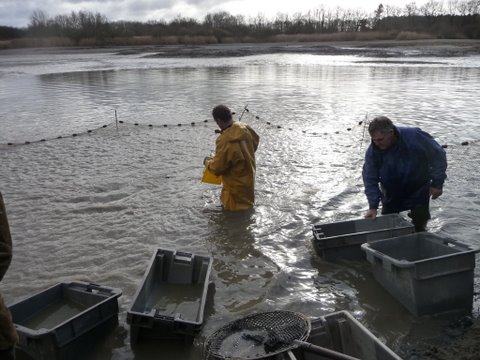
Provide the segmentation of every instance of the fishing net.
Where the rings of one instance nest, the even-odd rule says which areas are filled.
[[[204,358],[209,360],[220,359],[264,359],[286,351],[296,346],[295,340],[303,341],[307,339],[311,329],[311,325],[309,319],[302,314],[288,311],[273,311],[249,315],[243,318],[234,321],[217,330],[206,339],[204,347]]]

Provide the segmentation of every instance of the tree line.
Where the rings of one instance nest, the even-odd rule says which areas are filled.
[[[29,25],[25,28],[16,28],[0,25],[0,40],[9,40],[16,39],[20,47],[23,39],[37,39],[41,45],[41,40],[50,39],[48,44],[52,45],[52,39],[56,39],[55,45],[104,45],[127,44],[127,38],[140,44],[144,42],[169,43],[193,43],[251,42],[271,40],[276,37],[297,35],[372,32],[380,32],[391,37],[403,32],[412,32],[428,34],[438,38],[480,38],[480,0],[453,0],[443,1],[431,0],[419,7],[413,2],[403,7],[380,4],[371,14],[360,9],[354,10],[338,8],[332,9],[322,6],[306,13],[284,14],[279,13],[274,19],[268,19],[261,14],[247,18],[242,15],[234,15],[223,11],[206,15],[202,21],[179,16],[168,22],[162,19],[145,22],[131,21],[109,21],[105,15],[86,11],[74,12],[51,17],[41,10],[34,11],[31,15]]]

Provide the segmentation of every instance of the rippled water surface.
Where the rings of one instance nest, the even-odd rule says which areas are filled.
[[[14,258],[0,289],[9,304],[63,280],[81,280],[121,289],[119,327],[96,349],[92,359],[156,359],[161,353],[165,358],[200,359],[204,337],[227,322],[258,310],[289,309],[314,317],[346,309],[392,349],[405,356],[404,343],[433,334],[437,318],[414,318],[375,282],[366,262],[326,262],[315,254],[311,244],[313,224],[359,218],[363,216],[367,206],[360,174],[368,139],[362,121],[383,113],[400,125],[419,126],[447,146],[449,169],[443,197],[432,202],[431,232],[450,236],[475,247],[480,246],[478,218],[480,206],[478,169],[480,165],[479,134],[480,57],[433,59],[399,63],[348,56],[292,55],[287,54],[211,59],[174,59],[146,58],[141,55],[120,56],[107,52],[0,52],[0,188],[6,204],[14,245]],[[210,294],[203,328],[191,347],[168,342],[144,343],[131,350],[126,313],[156,247],[213,256],[214,293]],[[200,183],[203,157],[213,151],[216,136],[210,114],[213,105],[226,103],[262,136],[257,158],[256,208],[246,213],[223,213],[218,206],[219,187]],[[473,315],[477,317],[479,304],[475,297]],[[475,269],[475,293],[480,283]]]

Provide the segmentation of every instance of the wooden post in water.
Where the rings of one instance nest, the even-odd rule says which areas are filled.
[[[0,281],[5,274],[11,261],[12,257],[12,243],[10,230],[9,226],[5,207],[2,195],[0,191]]]

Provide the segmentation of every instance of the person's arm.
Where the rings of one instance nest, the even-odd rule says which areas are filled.
[[[418,137],[419,142],[424,150],[430,169],[431,184],[430,185],[430,193],[433,199],[435,199],[442,195],[443,191],[443,185],[446,178],[447,160],[445,151],[431,135],[419,129]]]
[[[247,129],[249,130],[251,138],[252,138],[252,142],[254,149],[254,151],[257,151],[259,143],[259,136],[251,127],[247,125]]]
[[[205,161],[205,165],[211,172],[217,176],[220,176],[227,172],[230,167],[229,151],[229,147],[226,141],[219,137],[216,142],[216,148],[214,157]]]
[[[362,174],[366,196],[368,201],[369,209],[364,217],[368,217],[375,218],[377,215],[377,209],[378,209],[381,197],[381,193],[379,185],[379,170],[373,157],[373,152],[370,146],[366,153],[365,157],[365,161],[363,167]]]

